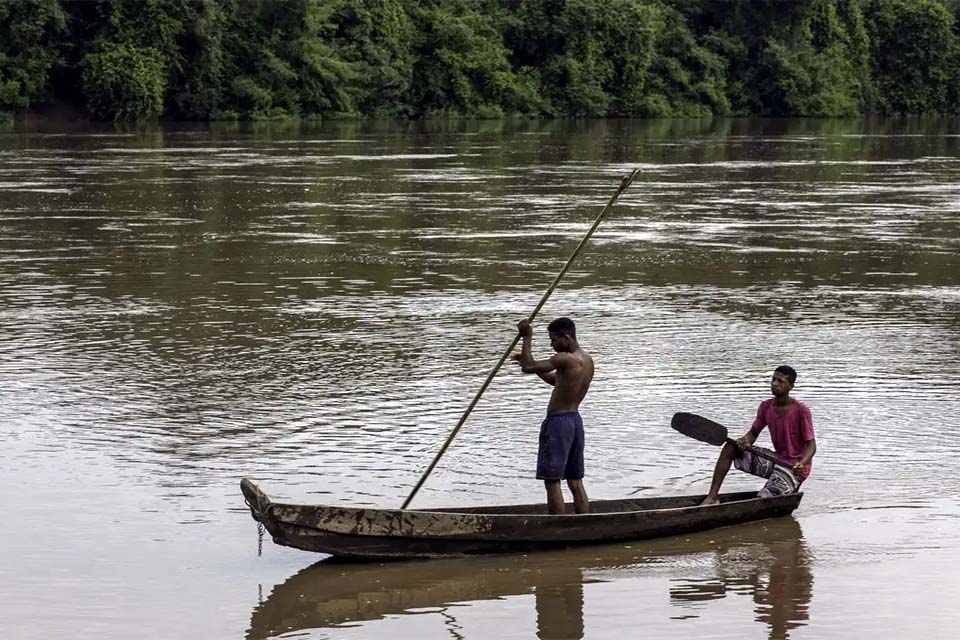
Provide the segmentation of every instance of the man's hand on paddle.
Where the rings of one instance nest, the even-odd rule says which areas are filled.
[[[799,461],[792,466],[792,470],[795,475],[802,479],[805,471],[805,464]]]
[[[518,322],[517,325],[518,332],[521,338],[532,338],[532,325],[528,319],[523,319]],[[511,359],[522,366],[523,360],[523,356],[521,351],[511,354]]]
[[[531,339],[533,334],[531,322],[527,319],[522,319],[517,323],[517,327],[519,335],[524,338],[531,337]]]

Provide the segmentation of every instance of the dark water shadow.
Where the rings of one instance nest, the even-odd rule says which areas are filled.
[[[805,544],[799,524],[792,518],[787,518],[771,537],[754,544],[726,546],[713,550],[712,576],[706,579],[676,580],[670,590],[670,604],[689,610],[709,608],[708,602],[736,594],[752,597],[754,604],[755,619],[769,626],[769,640],[784,640],[790,637],[790,631],[807,624],[812,596],[813,578],[810,553]]]
[[[381,619],[390,615],[440,614],[453,633],[459,626],[456,619],[456,604],[534,594],[539,639],[581,639],[584,634],[584,585],[640,575],[674,565],[683,566],[691,556],[713,555],[703,579],[675,580],[670,588],[670,603],[690,610],[679,617],[690,617],[708,601],[736,593],[750,593],[756,603],[756,620],[770,626],[770,638],[786,638],[789,630],[805,623],[812,593],[812,574],[799,523],[790,517],[675,538],[523,555],[506,555],[461,559],[362,564],[321,561],[302,570],[275,587],[253,610],[247,640],[260,640],[304,630],[331,628]]]

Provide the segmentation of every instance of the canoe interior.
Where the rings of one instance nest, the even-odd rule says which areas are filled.
[[[617,513],[691,507],[696,506],[707,496],[703,494],[690,496],[662,497],[609,500],[590,500],[590,513],[596,515],[608,513],[613,514]],[[524,504],[520,505],[465,507],[449,507],[420,509],[416,511],[443,513],[456,513],[502,515],[548,515],[547,504]],[[725,502],[749,500],[757,497],[757,492],[724,493],[720,497],[720,501]],[[567,503],[567,513],[573,513],[573,503]]]
[[[590,514],[597,515],[607,513],[613,514],[627,512],[693,507],[699,505],[706,496],[701,494],[688,496],[658,497],[610,500],[590,500]],[[543,503],[531,504],[460,507],[443,507],[406,510],[410,512],[501,515],[548,515],[547,505]],[[264,507],[273,501],[253,482],[245,479],[241,483],[241,489],[249,504]],[[721,503],[757,499],[757,492],[736,492],[721,494],[719,498]],[[381,513],[401,511],[397,509],[369,508],[365,511]],[[566,504],[568,514],[573,512],[573,502]],[[301,505],[306,508],[314,505]]]

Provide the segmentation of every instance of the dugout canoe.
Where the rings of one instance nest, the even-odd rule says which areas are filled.
[[[698,505],[705,495],[591,501],[591,514],[548,515],[545,504],[400,510],[319,505],[298,505],[272,501],[252,480],[242,479],[241,490],[254,519],[263,524],[276,544],[351,559],[383,560],[388,559],[458,557],[495,553],[513,553],[670,536],[789,515],[799,504],[803,493],[759,499],[755,492],[721,494],[720,504],[704,507]]]

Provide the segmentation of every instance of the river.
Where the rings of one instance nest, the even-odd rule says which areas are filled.
[[[960,619],[960,442],[955,433],[960,406],[953,379],[960,357],[960,125],[956,119],[848,120],[718,119],[705,121],[461,122],[187,125],[125,130],[32,123],[0,134],[0,476],[5,493],[0,555],[0,628],[5,638],[346,638],[622,638],[625,633],[660,638],[954,638]],[[385,565],[345,565],[259,540],[237,483],[255,477],[272,496],[290,501],[395,507],[402,503],[513,336],[516,321],[531,311],[626,172],[642,169],[543,309],[535,327],[534,353],[549,354],[545,323],[561,314],[576,320],[581,344],[596,358],[597,375],[585,404],[587,488],[593,499],[705,493],[717,451],[669,429],[674,411],[700,412],[740,434],[749,426],[775,365],[790,364],[800,372],[794,394],[813,411],[819,448],[800,508],[788,518],[668,539],[537,554]],[[412,506],[509,504],[544,500],[534,476],[537,435],[550,388],[508,366],[495,379]],[[725,490],[758,488],[757,480],[731,471]]]

